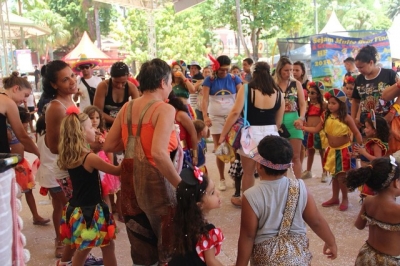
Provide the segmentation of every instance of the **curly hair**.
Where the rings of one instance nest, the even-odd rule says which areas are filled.
[[[390,129],[389,125],[386,120],[382,117],[380,116],[376,116],[376,133],[376,137],[382,141],[387,143],[389,140],[390,133]],[[374,128],[371,118],[367,118],[365,121],[365,123],[367,123],[372,127]]]
[[[98,128],[102,134],[103,133],[105,132],[105,123],[103,115],[103,113],[97,106],[91,105],[89,106],[87,106],[83,111],[83,113],[86,113],[89,117],[92,116],[96,111],[99,115],[99,120],[100,120]]]
[[[84,132],[82,127],[82,123],[89,119],[88,115],[85,113],[81,113],[77,114],[73,113],[73,114],[68,115],[62,120],[60,134],[60,140],[58,146],[59,153],[59,157],[57,163],[61,170],[65,170],[77,167],[80,163],[82,153],[88,150],[87,143]]]
[[[390,178],[389,175],[393,170],[393,166],[390,162],[390,158],[384,157],[379,158],[375,159],[371,162],[371,165],[354,170],[350,170],[347,174],[345,182],[350,191],[353,191],[363,184],[365,184],[375,191],[377,192],[381,191],[385,189],[389,186],[390,182],[399,178],[400,174],[399,167],[395,167],[394,175],[392,179],[388,180]]]
[[[54,99],[58,93],[56,89],[50,84],[55,83],[56,83],[58,78],[58,72],[59,72],[67,67],[70,67],[67,63],[61,60],[55,60],[50,62],[46,65],[43,65],[41,69],[42,81],[44,96],[42,97],[47,98],[49,98]]]
[[[252,77],[252,79],[249,84],[249,88],[253,88],[262,91],[260,92],[264,95],[272,96],[271,95],[276,92],[280,92],[280,89],[278,87],[270,74],[270,67],[268,63],[264,62],[257,62],[254,66],[254,71]]]
[[[204,173],[202,184],[190,185],[182,181],[178,184],[176,191],[177,204],[176,211],[174,218],[174,226],[175,232],[174,241],[175,251],[176,255],[183,255],[193,250],[200,237],[203,235],[207,235],[208,232],[206,228],[207,223],[199,204],[201,202],[209,183],[209,177]]]
[[[290,143],[287,139],[277,136],[270,135],[263,138],[259,143],[257,147],[259,154],[265,159],[275,164],[287,164],[292,161],[293,153],[293,149]],[[266,174],[274,176],[279,176],[285,174],[286,170],[275,170],[262,165]]]
[[[372,60],[375,64],[377,61],[377,54],[378,54],[377,50],[374,46],[368,45],[361,48],[361,49],[355,58],[355,61],[360,61],[365,63],[369,63]]]

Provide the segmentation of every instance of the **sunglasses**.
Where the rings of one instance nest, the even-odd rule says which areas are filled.
[[[89,69],[90,67],[90,65],[85,65],[78,67],[82,70],[83,69]]]

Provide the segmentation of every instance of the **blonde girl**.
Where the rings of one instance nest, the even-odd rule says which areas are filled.
[[[105,266],[117,265],[114,249],[115,229],[115,222],[112,215],[107,205],[102,199],[99,171],[116,175],[120,174],[121,167],[112,165],[105,162],[95,154],[91,152],[88,143],[95,141],[96,129],[92,127],[92,123],[87,114],[83,113],[79,114],[79,109],[75,107],[71,107],[67,109],[67,115],[63,120],[61,124],[60,141],[58,146],[59,156],[57,163],[60,169],[68,171],[72,183],[73,189],[72,196],[66,205],[63,210],[60,228],[61,238],[65,244],[70,246],[71,250],[76,251],[72,259],[72,264],[83,266],[90,251],[93,247],[101,247]],[[67,265],[71,262],[59,262],[59,265]]]

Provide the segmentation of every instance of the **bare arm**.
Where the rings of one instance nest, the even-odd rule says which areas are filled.
[[[223,266],[223,265],[215,256],[215,248],[214,248],[204,251],[204,254],[205,262],[207,266]]]
[[[306,111],[307,105],[306,100],[305,102],[304,92],[302,86],[302,84],[298,81],[296,81],[297,94],[299,105],[300,117],[305,118]]]
[[[220,144],[224,141],[226,136],[231,128],[238,119],[244,107],[244,103],[245,99],[244,90],[242,89],[237,92],[237,96],[234,105],[229,114],[222,130],[221,135],[220,133],[219,144]]]
[[[212,126],[210,118],[208,116],[208,109],[209,99],[210,87],[204,86],[203,84],[202,89],[203,94],[202,107],[202,111],[205,124],[209,127]]]
[[[323,123],[322,120],[319,124],[314,127],[298,127],[296,128],[301,129],[303,130],[310,133],[319,133],[323,128]]]
[[[94,106],[97,106],[102,112],[104,109],[104,105],[106,96],[108,92],[108,83],[105,82],[107,81],[101,81],[97,87],[94,98],[93,103]],[[109,115],[103,112],[103,116],[105,121],[108,123],[113,123],[115,119]]]
[[[47,131],[46,129],[45,141],[50,150],[53,154],[58,154],[58,146],[60,134],[60,129],[63,118],[66,116],[64,106],[60,103],[56,101],[54,101],[50,103],[50,104],[47,108],[45,117],[46,125]]]
[[[356,138],[358,144],[362,144],[362,137],[360,132],[356,126],[354,121],[352,117],[349,115],[347,115],[345,121],[348,126],[353,133],[355,138]]]
[[[337,257],[337,248],[334,236],[328,224],[317,208],[315,202],[311,194],[307,189],[307,204],[305,209],[303,213],[303,219],[310,227],[325,243],[323,250],[323,253],[329,257],[327,258],[334,259]]]
[[[258,225],[258,219],[256,215],[250,205],[245,196],[242,196],[242,207],[241,220],[240,233],[238,243],[238,254],[236,264],[236,266],[247,266],[252,252],[253,247]]]
[[[355,120],[356,120],[358,111],[359,109],[360,103],[360,99],[357,99],[353,98],[352,100],[351,113],[351,117]]]
[[[17,106],[14,101],[10,100],[7,100],[5,104],[7,105],[6,112],[7,119],[15,135],[24,147],[26,151],[34,154],[39,157],[40,157],[39,151],[36,145],[26,132],[19,117],[19,114]]]
[[[132,83],[128,81],[129,89],[129,94],[131,98],[131,99],[135,99],[139,97],[139,92],[137,87]]]
[[[361,217],[366,211],[365,206],[366,201],[367,203],[367,198],[365,198],[361,208],[354,225],[357,229],[362,230],[364,229],[367,223],[367,221]]]
[[[169,137],[153,137],[152,143],[151,154],[158,169],[165,178],[176,188],[178,184],[182,180],[176,171],[174,166],[170,158],[168,151]],[[152,122],[155,128],[154,132],[154,136],[170,136],[173,130],[175,114],[175,109],[171,105],[167,104],[163,104],[156,109]]]
[[[285,102],[284,97],[282,92],[276,92],[281,94],[281,105],[279,109],[276,113],[275,120],[276,120],[276,124],[278,129],[280,128],[282,123],[285,109]]]
[[[400,79],[397,78],[397,82],[393,85],[384,89],[382,93],[382,99],[386,101],[389,101],[394,99],[399,96],[400,96]]]
[[[188,116],[186,112],[180,111],[178,111],[177,114],[176,118],[178,122],[180,122],[183,127],[185,128],[191,139],[191,144],[192,149],[197,151],[197,133],[193,123],[189,116]],[[193,164],[195,166],[196,166],[198,161],[197,155],[198,156],[197,152],[193,154],[197,157],[192,156]]]
[[[90,172],[94,170],[92,169],[96,169],[103,172],[117,176],[121,175],[121,165],[115,166],[112,164],[106,162],[97,155],[93,153],[90,153],[87,157],[85,161],[84,166]]]
[[[122,123],[123,115],[125,113],[128,103],[126,103],[121,109],[118,114],[111,128],[106,137],[105,141],[103,145],[103,148],[105,152],[116,152],[123,151],[124,147],[122,139],[122,131],[121,127]]]

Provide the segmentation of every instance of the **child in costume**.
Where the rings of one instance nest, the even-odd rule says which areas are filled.
[[[33,225],[45,225],[49,223],[51,219],[46,219],[42,217],[38,214],[37,208],[34,196],[31,190],[35,187],[34,174],[31,167],[28,161],[24,157],[24,147],[19,141],[16,137],[10,125],[7,125],[7,129],[8,139],[10,145],[11,153],[15,153],[19,154],[22,158],[21,162],[15,167],[16,182],[17,182],[21,189],[21,192],[25,194],[26,201],[33,216]],[[23,107],[19,106],[18,108],[21,121],[24,126],[29,123],[30,119],[30,113]]]
[[[103,197],[108,206],[113,213],[114,211],[111,205],[109,194],[113,194],[119,191],[121,186],[120,177],[110,174],[104,173],[100,171],[101,182],[102,186]],[[104,121],[101,110],[92,105],[85,108],[83,112],[87,114],[91,121],[93,128],[95,128],[98,135],[96,135],[96,140],[100,143],[104,143],[106,137],[106,133]],[[101,158],[107,163],[112,164],[113,158],[113,153],[106,153],[102,150],[96,154]],[[117,197],[116,205],[118,210],[119,202],[119,198]],[[117,210],[120,215],[121,211]]]
[[[216,190],[214,182],[205,174],[196,167],[193,168],[184,168],[180,175],[182,180],[177,187],[176,193],[177,203],[176,211],[174,219],[175,234],[174,245],[175,249],[173,259],[167,264],[170,266],[182,266],[223,265],[216,257],[220,252],[224,237],[221,230],[207,221],[205,216],[213,209],[220,208],[221,202],[218,189]]]
[[[355,81],[357,77],[357,75],[354,75],[350,76],[345,76],[344,80],[344,84],[343,91],[345,92],[347,99],[346,97],[346,101],[347,111],[350,116],[351,115],[352,97],[353,92],[355,85]]]
[[[346,181],[349,189],[353,191],[363,184],[367,185],[376,192],[375,196],[366,197],[363,202],[360,212],[355,222],[355,227],[360,230],[364,230],[367,224],[369,233],[366,243],[361,247],[355,263],[356,266],[375,265],[382,265],[391,266],[400,265],[400,247],[398,244],[400,240],[400,215],[400,206],[396,201],[396,197],[400,196],[400,169],[394,156],[378,158],[372,161],[370,165],[348,172]]]
[[[114,249],[115,229],[116,229],[115,222],[109,208],[102,198],[102,189],[99,175],[99,171],[115,175],[119,175],[121,171],[121,167],[107,163],[95,154],[91,153],[87,143],[95,141],[96,129],[92,127],[91,119],[84,113],[79,114],[79,109],[74,106],[67,109],[67,116],[62,120],[60,134],[60,141],[58,146],[59,152],[59,157],[57,163],[61,170],[68,170],[72,184],[73,190],[71,198],[64,208],[60,225],[61,238],[66,245],[70,245],[72,250],[77,250],[72,259],[72,265],[84,265],[87,256],[93,247],[101,247],[103,255],[104,265],[117,265]]]
[[[388,151],[388,144],[390,132],[389,126],[386,120],[382,117],[376,116],[373,110],[371,110],[370,116],[366,119],[364,132],[367,138],[367,142],[362,146],[355,145],[354,152],[359,154],[361,161],[361,166],[365,166],[369,165],[372,160],[385,156]],[[366,196],[375,194],[373,190],[366,185],[360,187],[361,194],[359,195],[362,199]]]
[[[278,136],[266,136],[259,143],[257,147],[251,154],[252,159],[257,162],[256,168],[260,176],[260,183],[246,190],[242,199],[241,225],[238,246],[237,266],[247,266],[250,259],[252,266],[304,265],[310,265],[312,256],[308,248],[308,239],[306,235],[307,230],[306,223],[325,242],[323,253],[330,259],[335,259],[337,255],[337,249],[335,238],[330,229],[328,224],[316,207],[313,197],[307,190],[303,180],[286,178],[287,170],[292,166],[293,149],[289,141]]]
[[[321,91],[324,91],[324,85],[320,82],[308,82],[309,89],[309,93],[308,93],[310,101],[308,103],[308,107],[306,115],[307,126],[311,126],[310,127],[318,125],[320,121],[320,117],[326,108]],[[313,133],[305,132],[303,144],[307,151],[307,168],[302,175],[302,179],[312,178],[311,168],[314,160],[315,150],[318,150],[321,157],[321,164],[323,161],[324,149],[321,138],[324,138],[325,136],[323,132]],[[322,172],[321,182],[327,182],[327,173],[322,164],[323,174]]]
[[[329,207],[341,204],[340,205],[338,210],[343,211],[348,210],[348,193],[346,185],[344,181],[347,171],[355,167],[355,160],[352,156],[352,145],[350,137],[352,131],[358,144],[362,144],[362,138],[360,133],[356,126],[354,121],[347,112],[346,102],[346,96],[343,91],[335,88],[330,90],[324,96],[328,103],[328,109],[323,114],[320,123],[314,127],[303,126],[302,129],[307,132],[316,133],[323,129],[325,130],[329,145],[325,152],[323,163],[325,170],[332,174],[332,191],[333,193],[332,198],[322,204],[323,207]],[[342,202],[339,201],[339,192],[342,192]]]

